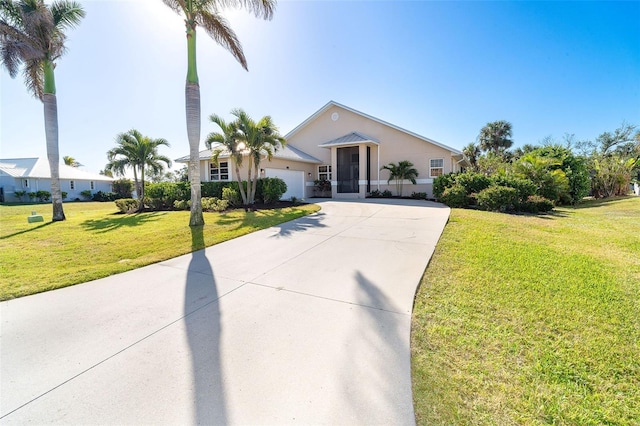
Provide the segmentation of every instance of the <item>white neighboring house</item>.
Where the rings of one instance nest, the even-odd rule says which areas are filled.
[[[41,190],[51,192],[51,184],[49,164],[47,158],[19,158],[17,159],[0,159],[0,201],[7,202],[21,201],[14,195],[16,191],[36,192]],[[112,192],[112,182],[115,180],[111,177],[85,171],[60,163],[59,170],[61,191],[67,193],[66,200],[83,199],[80,192],[88,190],[93,194],[99,191],[106,192]]]

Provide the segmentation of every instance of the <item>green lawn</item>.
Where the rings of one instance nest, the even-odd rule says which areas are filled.
[[[163,212],[150,212],[128,215],[117,214],[115,203],[65,203],[66,221],[51,223],[51,205],[0,205],[0,301],[80,283],[129,270],[191,252],[193,248],[202,248],[306,215],[320,209],[315,204],[295,207],[246,213],[242,210],[235,210],[224,213],[204,213],[206,224],[201,233],[192,233],[188,225],[189,211]],[[33,209],[46,218],[44,223],[27,223],[27,218]]]
[[[515,424],[640,425],[640,196],[606,201],[590,201],[577,208],[558,208],[555,214],[544,216],[522,216],[455,209],[423,278],[415,303],[412,331],[412,359],[414,398],[417,420],[420,425],[487,424]]]

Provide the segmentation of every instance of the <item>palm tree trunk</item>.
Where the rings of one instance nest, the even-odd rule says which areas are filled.
[[[235,166],[236,176],[239,186],[239,190],[242,198],[243,204],[243,205],[247,205],[248,203],[246,192],[245,193],[243,182],[242,184],[242,179],[240,175],[240,171],[239,167],[235,161],[234,162]]]
[[[191,200],[190,219],[189,226],[204,226],[204,220],[202,211],[199,148],[200,140],[201,118],[200,92],[197,74],[196,61],[196,36],[195,27],[187,29],[188,57],[188,66],[186,86],[185,90],[186,108],[186,119],[188,138],[190,150],[189,167],[189,173],[191,192]]]
[[[251,197],[252,203],[255,203],[255,196],[257,187],[257,183],[259,175],[259,164],[255,162],[254,171],[254,178]]]
[[[53,210],[52,221],[62,221],[66,219],[63,208],[59,174],[59,157],[58,134],[57,101],[55,93],[45,93],[43,96],[45,128],[47,152],[48,161],[50,167],[51,179],[52,206]],[[53,76],[53,71],[51,68],[51,76]],[[45,80],[47,77],[47,73],[45,73]]]
[[[248,169],[247,190],[247,205],[255,203],[254,202],[254,200],[252,196],[252,172],[253,168],[252,163],[252,159],[250,155],[248,158],[248,164],[247,171]]]
[[[144,168],[144,164],[141,168],[140,172],[141,176],[140,189],[140,203],[139,210],[141,213],[144,209],[144,187],[145,183]]]

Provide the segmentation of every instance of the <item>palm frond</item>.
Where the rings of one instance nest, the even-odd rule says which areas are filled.
[[[229,25],[225,18],[215,11],[210,12],[202,10],[196,17],[196,23],[201,26],[214,41],[230,52],[242,66],[246,70],[248,70],[247,62],[243,52],[241,44],[235,33]]]
[[[163,0],[163,3],[179,15],[184,17],[186,15],[187,11],[187,5],[186,5],[184,0]]]
[[[86,15],[86,13],[80,3],[72,0],[58,0],[51,5],[51,10],[54,26],[58,29],[68,29],[76,27]]]
[[[26,61],[23,71],[24,78],[25,84],[29,92],[33,93],[33,96],[41,100],[43,99],[44,91],[44,72],[40,60],[35,59],[35,60]]]

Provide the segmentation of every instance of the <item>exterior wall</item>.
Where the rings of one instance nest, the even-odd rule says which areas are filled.
[[[404,194],[409,196],[413,192],[427,192],[428,196],[432,197],[432,185],[434,177],[429,174],[430,159],[443,159],[444,174],[458,170],[456,162],[452,157],[451,151],[438,146],[368,118],[336,106],[331,106],[288,139],[288,143],[319,159],[330,163],[334,172],[333,184],[337,186],[335,147],[325,148],[317,146],[355,131],[362,133],[379,141],[379,166],[377,149],[372,146],[371,171],[372,190],[380,185],[380,190],[389,189],[395,194],[395,185],[393,181],[387,186],[388,170],[379,171],[379,168],[385,165],[405,160],[411,161],[419,173],[416,186],[409,183],[404,185]],[[361,145],[360,156],[361,165],[360,169],[361,181],[365,179],[365,170],[363,166],[366,159]],[[364,188],[357,194],[338,194],[334,187],[334,196],[365,197]],[[332,117],[334,113],[338,113],[338,119],[334,121]],[[312,179],[317,179],[317,173]],[[355,142],[352,146],[359,145]]]
[[[5,202],[16,202],[21,201],[13,194],[17,191],[37,192],[42,190],[51,192],[51,183],[49,178],[16,178],[4,176],[0,178],[0,185],[3,189]],[[60,179],[61,191],[67,192],[67,196],[65,200],[70,201],[78,198],[83,199],[80,193],[85,190],[90,190],[94,194],[99,191],[108,192],[112,192],[112,183],[109,181],[100,181],[94,180],[94,190],[91,189],[91,180],[74,180],[74,190],[71,189],[71,180],[67,179]],[[29,201],[28,196],[23,201]],[[28,186],[24,183],[28,180]]]

